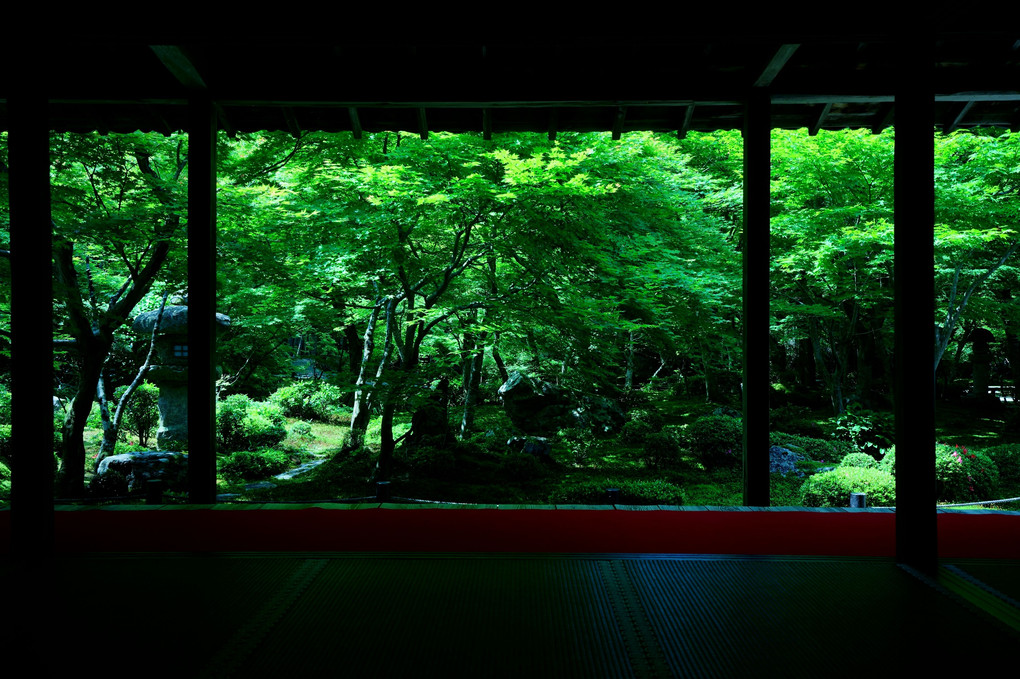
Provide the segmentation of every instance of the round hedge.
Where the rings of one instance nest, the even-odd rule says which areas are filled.
[[[840,467],[834,470],[814,475],[805,482],[801,489],[801,500],[804,507],[849,507],[851,493],[866,493],[868,506],[895,506],[895,480],[892,475],[879,470],[860,467]]]

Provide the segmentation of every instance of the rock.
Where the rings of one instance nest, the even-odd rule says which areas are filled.
[[[129,492],[140,492],[144,490],[145,482],[151,479],[161,479],[167,488],[185,488],[187,479],[187,456],[181,453],[162,451],[139,451],[109,456],[103,459],[97,471],[98,476],[113,470],[119,472],[127,478]]]
[[[557,429],[577,426],[576,418],[573,414],[574,406],[568,394],[555,385],[523,375],[515,370],[498,390],[506,413],[515,426],[527,434],[553,434]]]
[[[543,460],[552,461],[551,453],[552,447],[548,439],[543,437],[515,437],[507,440],[507,446],[511,451],[533,455],[538,458]]]
[[[770,473],[778,473],[784,475],[791,472],[797,472],[796,463],[803,460],[802,456],[786,448],[775,446],[770,446],[770,463],[769,465]]]
[[[712,412],[712,415],[719,416],[726,416],[736,418],[741,418],[743,413],[739,410],[725,406],[717,408]]]

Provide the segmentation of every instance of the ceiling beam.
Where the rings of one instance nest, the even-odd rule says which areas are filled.
[[[355,107],[348,107],[348,111],[352,130],[353,138],[357,140],[361,139],[363,135],[363,129],[360,120],[357,108]]]
[[[825,119],[829,114],[833,105],[831,101],[824,104],[817,118],[809,127],[808,131],[810,136],[816,136],[824,123]]]
[[[169,45],[150,45],[149,47],[169,72],[186,88],[190,90],[206,90],[207,86],[199,71],[195,66],[192,60],[179,46]]]
[[[799,44],[783,44],[777,51],[763,71],[754,83],[752,87],[761,88],[769,87],[789,60],[799,47]]]

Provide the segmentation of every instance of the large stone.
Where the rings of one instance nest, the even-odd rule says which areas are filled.
[[[575,406],[567,393],[551,383],[538,380],[514,371],[498,391],[506,413],[515,427],[528,434],[554,434],[558,429],[577,426],[577,416],[573,413]]]
[[[804,475],[796,470],[796,463],[803,460],[802,456],[786,448],[778,446],[770,446],[770,472],[780,474],[784,476],[788,473],[797,471],[798,475]]]
[[[187,456],[182,453],[162,451],[140,451],[108,456],[100,464],[96,474],[101,475],[111,471],[119,472],[127,478],[129,492],[140,492],[144,490],[145,484],[149,479],[161,479],[167,488],[185,488],[187,480]]]

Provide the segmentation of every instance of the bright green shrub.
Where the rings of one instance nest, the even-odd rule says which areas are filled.
[[[875,458],[866,453],[850,453],[840,462],[839,466],[845,468],[850,467],[874,469],[878,469],[879,465]]]
[[[261,479],[281,473],[289,467],[289,457],[284,453],[270,448],[257,451],[237,451],[223,459],[220,463],[220,469],[225,474],[235,476],[247,480]]]
[[[707,469],[738,465],[742,457],[742,419],[723,415],[711,415],[697,419],[687,427],[686,434],[691,450]]]
[[[826,462],[837,463],[854,450],[853,446],[849,442],[838,440],[827,440],[781,432],[770,432],[770,445],[782,447],[803,455],[809,459],[818,462]]]
[[[938,501],[951,503],[995,499],[999,480],[998,470],[993,460],[986,454],[978,450],[969,451],[966,447],[936,444],[935,462],[937,497]]]
[[[807,507],[849,507],[851,493],[866,493],[868,506],[895,506],[895,480],[892,475],[879,470],[860,467],[840,467],[835,470],[814,475],[807,479],[801,489],[801,503]]]
[[[619,504],[651,504],[682,505],[686,504],[686,495],[680,486],[661,480],[589,479],[564,485],[550,495],[549,501],[558,504],[608,504],[607,488],[617,488],[621,491]]]
[[[126,406],[121,425],[122,430],[135,436],[141,446],[148,446],[151,439],[155,434],[159,423],[159,412],[158,407],[159,389],[154,384],[142,383],[134,391]],[[112,417],[117,404],[127,389],[127,384],[115,390],[113,400],[110,404]]]
[[[343,390],[332,384],[316,380],[296,381],[277,390],[269,397],[269,401],[279,406],[287,417],[291,417],[336,423],[342,422],[350,417],[350,410],[344,406],[343,402],[345,394]]]
[[[290,429],[290,435],[307,440],[314,438],[314,434],[312,432],[312,427],[310,423],[298,421],[293,424]]]
[[[279,443],[286,437],[283,410],[273,403],[252,401],[248,396],[236,393],[217,403],[217,416],[216,421],[217,443],[221,452],[229,452],[270,447]]]

